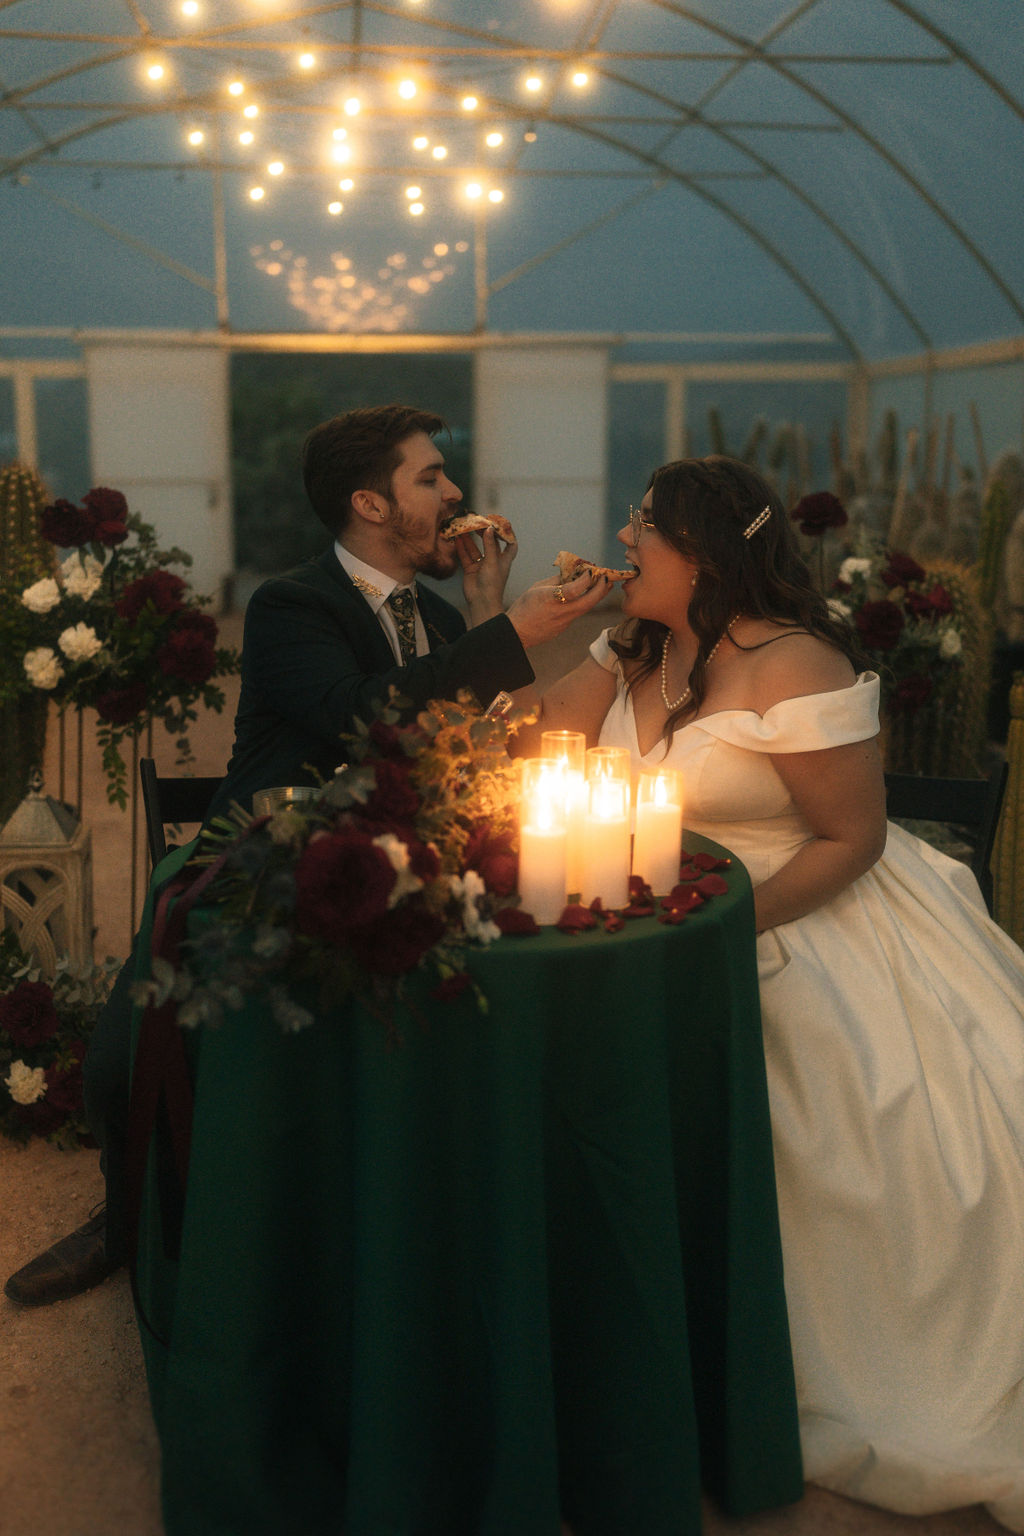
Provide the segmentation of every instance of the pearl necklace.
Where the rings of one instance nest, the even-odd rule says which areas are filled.
[[[669,698],[667,686],[667,657],[673,634],[668,630],[663,641],[661,664],[661,693],[666,710],[671,714],[681,707],[691,697],[691,689],[688,685],[682,694],[674,701]],[[709,666],[724,639],[742,615],[738,613],[728,622],[725,630],[713,647],[707,657],[705,667]]]

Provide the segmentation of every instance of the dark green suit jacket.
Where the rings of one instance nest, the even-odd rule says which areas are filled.
[[[468,687],[485,707],[501,689],[513,690],[532,682],[534,674],[514,627],[504,614],[468,630],[459,611],[428,588],[418,587],[418,603],[430,642],[431,652],[404,667],[398,666],[379,621],[340,564],[333,548],[259,587],[246,608],[239,703],[235,724],[235,744],[225,780],[207,815],[224,814],[234,799],[249,809],[253,792],[266,787],[317,783],[307,764],[327,779],[346,756],[340,733],[351,731],[356,718],[368,720],[392,683],[419,708],[431,698],[449,698]]]

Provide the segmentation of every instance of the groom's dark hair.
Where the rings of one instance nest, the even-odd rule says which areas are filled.
[[[340,535],[351,517],[351,497],[357,490],[368,490],[389,497],[392,477],[401,460],[401,444],[412,435],[421,431],[432,437],[448,429],[446,421],[437,414],[399,404],[359,408],[329,420],[312,429],[303,443],[301,458],[304,485],[312,507],[334,538]]]

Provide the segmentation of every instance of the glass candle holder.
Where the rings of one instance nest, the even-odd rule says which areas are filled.
[[[599,897],[606,908],[620,908],[628,904],[630,863],[630,754],[625,748],[595,747],[586,753],[587,793],[582,891],[582,901],[587,904]]]
[[[521,763],[520,841],[518,887],[522,908],[532,914],[538,924],[554,924],[560,916],[567,900],[567,820],[564,776],[558,764],[546,758],[527,758]]]
[[[632,872],[646,881],[655,895],[667,895],[678,882],[682,833],[683,787],[682,776],[676,769],[642,769],[637,784],[634,844],[632,862]]]
[[[570,895],[580,895],[582,891],[586,804],[585,769],[586,739],[583,732],[551,730],[541,734],[541,756],[559,767],[565,788],[567,823],[567,887]]]

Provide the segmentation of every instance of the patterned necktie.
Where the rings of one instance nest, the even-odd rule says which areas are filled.
[[[406,665],[417,656],[415,625],[415,606],[412,592],[407,588],[395,588],[387,599],[398,633],[402,666]]]

